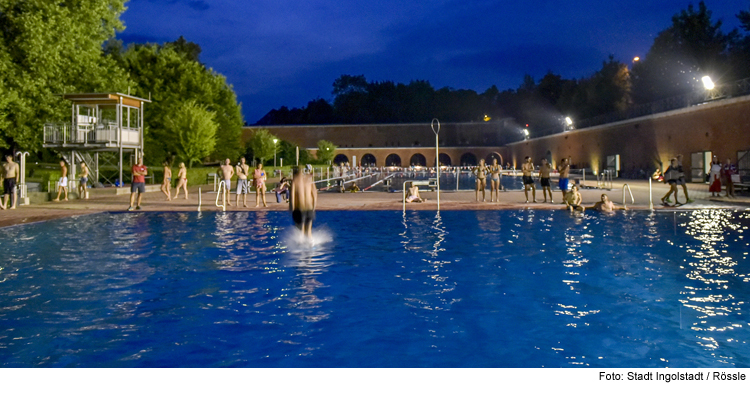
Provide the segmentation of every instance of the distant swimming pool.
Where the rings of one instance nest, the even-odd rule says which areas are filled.
[[[0,367],[746,367],[750,365],[748,232],[750,214],[723,210],[665,213],[636,212],[574,217],[564,211],[526,211],[409,212],[319,212],[316,227],[323,242],[312,248],[294,248],[291,220],[285,212],[100,214],[1,229],[0,243]]]

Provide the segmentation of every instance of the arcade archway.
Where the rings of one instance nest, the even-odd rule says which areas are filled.
[[[494,159],[496,159],[498,164],[502,166],[504,165],[502,156],[498,153],[494,152],[492,152],[485,157],[485,160],[486,164],[492,164]]]
[[[440,153],[439,156],[440,161],[439,162],[440,166],[452,166],[452,162],[450,157],[449,155],[444,153]]]
[[[472,153],[465,153],[461,156],[460,161],[460,165],[463,166],[474,166],[478,165],[478,161],[476,156]]]
[[[385,164],[385,166],[389,167],[394,166],[401,167],[401,157],[396,154],[391,154],[386,157]]]
[[[368,154],[363,155],[361,161],[361,166],[366,167],[373,167],[377,166],[376,162],[376,157],[373,155],[368,153]]]
[[[339,165],[342,163],[346,164],[347,163],[349,162],[349,158],[346,155],[342,154],[337,154],[333,160],[333,164],[335,165]]]
[[[425,157],[421,154],[417,153],[412,156],[409,162],[411,166],[426,166],[427,162]]]

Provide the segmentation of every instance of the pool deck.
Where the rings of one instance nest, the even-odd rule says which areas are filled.
[[[0,210],[0,227],[4,227],[53,219],[103,212],[125,212],[129,205],[129,195],[106,195],[85,200],[75,199],[65,202],[53,202],[19,207],[15,210]],[[440,210],[487,210],[520,209],[561,210],[566,208],[561,203],[561,192],[553,192],[554,203],[540,203],[543,199],[540,189],[536,193],[539,203],[525,203],[524,191],[500,191],[500,202],[489,203],[490,192],[486,192],[487,202],[476,202],[474,191],[442,191],[440,195]],[[357,193],[320,192],[317,210],[402,210],[402,194],[379,191]],[[750,196],[740,195],[736,198],[712,198],[706,184],[688,183],[688,191],[695,202],[677,207],[662,207],[660,199],[668,190],[668,186],[662,183],[653,183],[654,210],[683,210],[717,208],[744,210],[750,209]],[[190,198],[186,200],[182,197],[172,201],[166,201],[163,192],[146,192],[142,200],[142,211],[155,212],[198,211],[198,187],[203,188],[201,211],[222,211],[215,205],[216,193],[210,192],[212,185],[190,187]],[[599,201],[601,193],[606,193],[618,206],[622,207],[622,186],[626,183],[630,186],[636,204],[629,204],[627,209],[648,210],[648,182],[640,180],[616,180],[612,190],[589,188],[580,189],[585,207]],[[268,208],[255,208],[255,194],[251,192],[248,196],[248,208],[227,207],[227,211],[253,211],[262,210],[285,211],[289,205],[277,203],[273,193],[267,193]],[[406,210],[437,210],[436,192],[423,191],[421,195],[428,200],[424,203],[406,203]],[[685,199],[680,188],[679,199]],[[231,197],[233,205],[236,197],[232,193]]]

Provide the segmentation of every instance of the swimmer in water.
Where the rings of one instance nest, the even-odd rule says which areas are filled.
[[[290,193],[289,208],[296,226],[305,236],[311,237],[312,224],[315,218],[315,209],[317,201],[317,190],[310,175],[303,174],[298,167],[294,167],[293,172],[293,177],[290,188]]]

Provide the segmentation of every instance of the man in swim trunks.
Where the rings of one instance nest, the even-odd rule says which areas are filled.
[[[84,161],[80,162],[81,170],[81,175],[79,183],[78,188],[79,199],[88,199],[87,192],[87,184],[88,180],[89,170]]]
[[[234,174],[234,167],[230,165],[231,161],[228,158],[224,160],[224,164],[220,166],[219,173],[224,183],[224,196],[223,200],[226,205],[231,206],[230,200],[229,196],[231,187],[231,179]]]
[[[542,163],[539,170],[540,182],[543,190],[544,200],[545,204],[547,201],[547,193],[549,193],[550,202],[554,203],[551,191],[550,174],[552,167],[549,163],[546,158],[542,158]]]
[[[143,156],[139,156],[137,164],[133,165],[132,170],[132,175],[130,205],[128,209],[130,211],[134,210],[134,206],[136,195],[137,193],[137,202],[135,209],[140,210],[142,195],[146,192],[145,185],[145,177],[148,173],[147,168],[143,163]]]
[[[60,161],[61,171],[61,177],[59,180],[58,192],[57,196],[54,201],[59,203],[61,194],[63,192],[65,193],[64,198],[65,201],[68,201],[68,186],[67,188],[68,182],[68,169],[64,160]]]
[[[563,204],[565,201],[565,197],[567,192],[569,188],[569,176],[570,166],[568,158],[563,158],[560,165],[558,168],[559,176],[559,188],[561,189],[563,200]]]
[[[578,187],[574,185],[566,194],[563,203],[567,204],[567,208],[572,212],[577,211],[583,212],[586,209],[581,205],[582,201],[582,197],[579,191],[578,192]]]
[[[534,168],[531,157],[526,156],[522,168],[522,175],[526,199],[526,203],[530,202],[528,192],[531,187],[532,193],[533,202],[537,202],[535,198],[535,184],[532,175]]]
[[[485,201],[486,179],[486,174],[488,170],[484,159],[480,159],[478,166],[474,168],[472,172],[476,175],[476,186],[475,191],[476,201],[478,201],[478,192],[481,190],[483,197],[483,202]]]
[[[311,232],[312,224],[315,218],[315,210],[317,199],[317,192],[311,176],[301,173],[298,167],[293,167],[293,177],[290,188],[290,194],[289,207],[296,226],[304,235],[311,237]]]
[[[236,173],[238,177],[238,180],[236,192],[236,206],[240,207],[239,206],[240,196],[241,194],[243,198],[243,206],[247,208],[247,195],[250,190],[248,179],[249,171],[249,167],[246,163],[246,159],[244,157],[240,159],[240,163],[236,167]]]
[[[2,201],[0,204],[0,209],[4,210],[7,209],[16,209],[17,201],[15,194],[17,180],[20,175],[19,165],[13,161],[13,154],[6,154],[6,164],[3,165],[3,183],[4,193]]]

